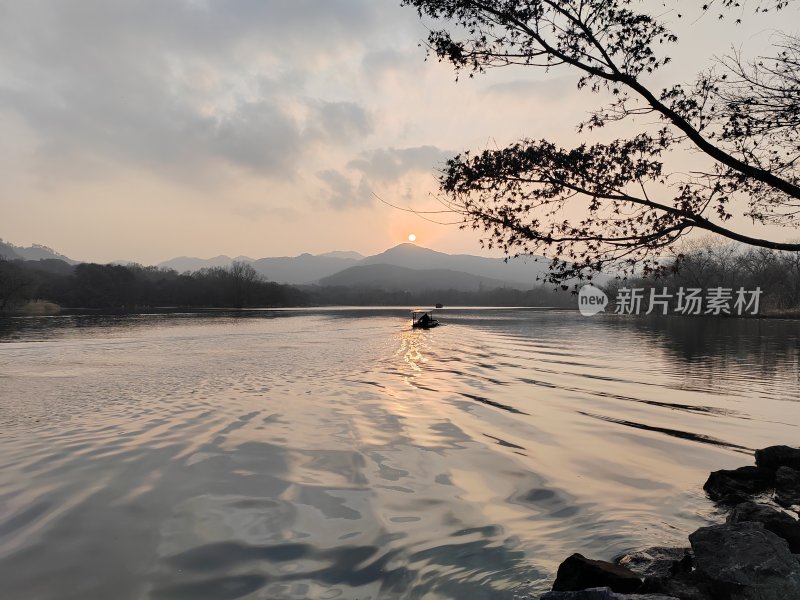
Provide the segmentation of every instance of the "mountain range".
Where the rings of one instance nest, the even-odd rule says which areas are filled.
[[[9,260],[32,260],[34,261],[51,259],[60,260],[72,265],[78,264],[80,261],[73,260],[65,256],[46,246],[35,244],[28,247],[18,246],[4,241],[0,238],[0,256]]]
[[[294,257],[278,257],[257,259],[221,256],[205,259],[182,257],[163,262],[157,266],[183,271],[230,265],[234,260],[247,262],[258,272],[272,281],[297,285],[319,285],[361,287],[374,287],[390,290],[453,289],[464,291],[502,287],[529,289],[547,268],[548,261],[540,257],[523,257],[507,260],[462,254],[452,255],[408,243],[403,243],[376,255],[365,257],[355,252],[332,252],[318,255],[304,254]]]
[[[527,290],[537,284],[537,278],[547,270],[548,261],[540,257],[520,257],[507,260],[462,254],[452,255],[404,242],[379,254],[365,257],[357,252],[339,251],[316,255],[306,253],[293,257],[271,257],[256,259],[244,256],[232,257],[222,255],[206,259],[182,256],[163,262],[156,266],[183,272],[216,267],[227,267],[235,261],[245,262],[270,281],[296,285],[314,285],[369,288],[391,291],[420,291],[438,289],[450,289],[462,291],[476,291],[501,287]],[[45,246],[18,247],[0,240],[0,255],[10,259],[33,260],[56,259],[74,265],[79,263]]]
[[[416,293],[443,289],[470,292],[500,288],[517,287],[510,283],[461,271],[446,269],[414,269],[387,264],[372,264],[352,267],[318,281],[320,285],[357,288],[375,288],[390,291],[400,291]]]

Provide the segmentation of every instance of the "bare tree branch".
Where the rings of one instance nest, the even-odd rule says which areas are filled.
[[[450,160],[440,177],[441,189],[464,226],[482,231],[484,244],[501,248],[509,255],[538,252],[553,258],[552,281],[588,276],[588,271],[610,264],[656,272],[664,268],[660,255],[691,230],[702,230],[749,245],[776,250],[800,251],[800,245],[748,235],[728,227],[734,205],[746,204],[743,214],[756,222],[792,226],[800,213],[800,143],[796,129],[800,119],[800,43],[796,37],[782,35],[774,57],[747,62],[737,53],[718,61],[717,68],[700,73],[692,85],[677,84],[660,92],[649,88],[645,78],[671,61],[663,51],[678,40],[655,16],[635,9],[632,0],[402,0],[444,26],[431,32],[427,40],[429,51],[472,75],[488,68],[512,65],[536,67],[570,66],[580,75],[578,87],[612,92],[616,100],[593,114],[578,128],[585,131],[641,115],[657,115],[661,128],[629,139],[571,149],[560,148],[550,142],[525,140],[503,149],[460,155]],[[668,173],[664,157],[676,151],[694,151],[709,165],[690,174]],[[786,8],[788,0],[751,1],[754,14]],[[744,10],[746,2],[718,0],[720,11]],[[583,215],[564,220],[562,214]],[[702,5],[705,12],[716,3]]]

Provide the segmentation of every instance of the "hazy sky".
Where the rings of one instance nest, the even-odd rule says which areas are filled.
[[[578,140],[573,127],[600,98],[575,91],[574,76],[509,69],[455,82],[450,66],[426,59],[420,44],[427,31],[412,9],[399,7],[397,0],[0,0],[0,237],[17,244],[44,243],[76,259],[106,261],[121,259],[152,263],[176,256],[247,255],[257,257],[340,250],[374,253],[405,240],[414,231],[420,244],[445,251],[481,252],[474,234],[434,225],[375,201],[373,193],[393,203],[416,208],[431,207],[436,167],[457,151],[510,143],[521,136],[548,137],[568,145]],[[730,26],[707,19],[683,24],[674,67],[660,77],[689,78],[705,57],[739,44],[757,48],[767,43],[774,23],[800,22],[796,9],[776,21],[762,20],[731,32]]]

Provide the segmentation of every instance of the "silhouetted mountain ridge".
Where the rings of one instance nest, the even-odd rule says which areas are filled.
[[[385,264],[414,269],[444,269],[461,272],[492,279],[526,289],[537,284],[537,278],[546,271],[549,263],[546,258],[533,256],[516,258],[505,261],[501,258],[491,258],[462,254],[452,255],[408,243],[404,243],[389,249],[379,254],[365,258],[361,264]]]
[[[275,282],[302,285],[319,283],[324,285],[329,277],[356,266],[379,265],[392,266],[415,270],[444,270],[463,273],[474,277],[476,282],[483,277],[487,286],[491,279],[496,286],[528,289],[537,284],[537,278],[547,269],[547,260],[539,257],[521,257],[507,261],[497,258],[491,258],[462,254],[452,255],[409,243],[403,243],[378,254],[365,257],[356,252],[337,251],[316,255],[306,253],[292,257],[270,257],[258,259],[245,258],[260,274]],[[210,267],[228,266],[235,260],[225,255],[207,259],[181,257],[161,263],[157,266],[172,268],[180,272],[197,270]],[[377,269],[363,271],[357,278],[353,273],[338,281],[355,278],[363,285],[369,284],[364,278],[368,274],[374,277],[373,287],[384,287],[387,278]]]
[[[395,291],[416,293],[435,290],[454,290],[464,292],[474,292],[510,286],[505,282],[495,279],[447,269],[416,269],[386,264],[367,264],[354,266],[320,280],[319,284],[323,286],[334,286],[377,289],[394,292]]]
[[[211,258],[205,259],[194,257],[182,256],[171,259],[158,264],[157,266],[160,267],[172,269],[180,273],[187,272],[191,272],[206,268],[223,267],[229,267],[234,261],[252,263],[254,259],[244,256],[240,256],[235,258],[225,255],[220,255]]]
[[[207,259],[185,256],[177,257],[156,265],[183,273],[218,267],[228,267],[235,261],[248,263],[260,274],[272,282],[297,285],[354,285],[385,289],[390,285],[395,289],[430,289],[435,284],[441,289],[473,290],[478,288],[505,287],[529,289],[537,284],[537,279],[547,268],[547,260],[535,257],[522,257],[506,261],[502,259],[460,254],[453,255],[409,243],[404,243],[367,257],[352,251],[334,251],[316,255],[306,253],[292,257],[268,257],[256,259],[245,256],[218,255]],[[60,260],[72,265],[79,263],[45,246],[35,245],[25,248],[0,240],[0,256],[13,260]],[[413,272],[417,272],[418,284],[412,281]],[[438,270],[439,281],[431,274]],[[400,281],[404,282],[401,288],[396,288]],[[115,264],[130,264],[124,260]],[[355,267],[361,267],[356,271],[349,271]]]
[[[21,260],[32,261],[56,259],[73,265],[81,262],[69,258],[44,245],[36,244],[27,247],[19,246],[4,241],[0,238],[0,256],[9,260]]]
[[[262,258],[251,263],[256,270],[270,280],[279,283],[298,284],[311,284],[359,263],[358,259],[321,255],[315,256],[307,253],[296,257]]]

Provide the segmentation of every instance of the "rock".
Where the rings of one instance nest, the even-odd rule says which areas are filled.
[[[778,445],[755,451],[756,466],[769,469],[776,472],[780,467],[784,466],[800,470],[800,449],[790,447],[783,445]]]
[[[666,596],[659,594],[645,594],[641,595],[637,594],[632,595],[616,593],[607,587],[602,587],[576,591],[552,591],[547,593],[540,597],[540,600],[680,600],[672,596]]]
[[[744,502],[734,507],[727,519],[727,523],[752,522],[761,523],[765,529],[786,540],[792,553],[800,554],[800,522],[792,516],[768,506],[750,502]]]
[[[669,577],[680,567],[680,563],[689,557],[689,570],[691,570],[691,550],[687,548],[659,547],[653,547],[630,553],[622,556],[615,560],[616,564],[627,568],[642,577]]]
[[[712,600],[712,598],[709,585],[696,574],[697,573],[682,573],[674,577],[647,578],[640,589],[640,593],[660,594],[675,597],[681,600]]]
[[[775,476],[775,484],[776,494],[775,501],[782,506],[787,507],[800,503],[800,471],[794,469],[786,466],[782,466],[777,469]]]
[[[689,536],[694,553],[697,574],[710,584],[712,598],[735,598],[739,600],[786,600],[790,598],[800,598],[800,564],[790,551],[786,541],[766,529],[759,523],[750,522],[710,526],[699,529]]]
[[[703,487],[711,499],[718,502],[731,503],[737,503],[747,500],[749,496],[772,489],[774,485],[775,474],[770,470],[765,468],[752,466],[747,466],[732,470],[721,470],[712,472]]]
[[[616,592],[628,593],[637,591],[642,583],[641,579],[632,571],[624,567],[605,561],[588,559],[577,553],[569,557],[559,566],[553,587],[553,591],[578,591],[598,587],[607,587]]]
[[[676,548],[656,547],[628,555],[620,559],[620,563],[637,573],[645,576],[645,580],[638,593],[660,594],[675,597],[681,600],[711,600],[711,595],[706,584],[693,570],[694,559],[690,548]]]

